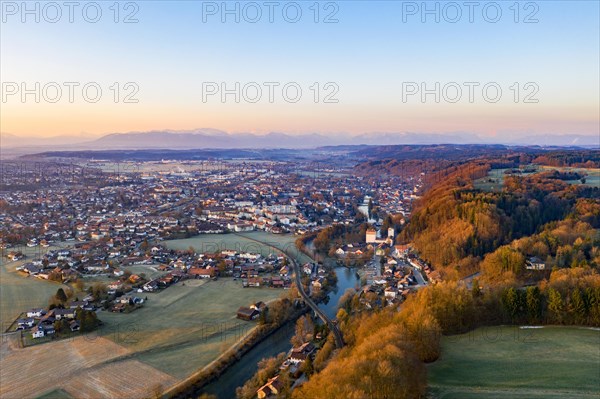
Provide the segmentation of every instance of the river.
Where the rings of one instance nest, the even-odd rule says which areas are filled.
[[[295,332],[295,323],[289,323],[255,346],[237,362],[230,367],[215,381],[202,388],[202,392],[217,395],[219,399],[234,399],[236,388],[243,385],[258,369],[257,364],[261,359],[274,356],[279,353],[289,351],[291,348],[290,340],[293,336]],[[344,267],[338,267],[334,269],[337,276],[337,283],[328,296],[329,300],[319,304],[319,306],[331,319],[335,318],[338,308],[338,303],[340,298],[348,288],[356,288],[360,283],[355,270]]]
[[[368,204],[371,197],[367,196],[366,195],[363,204],[358,207],[359,211],[368,219],[368,223],[375,223],[378,221],[377,220],[370,218],[369,215]]]

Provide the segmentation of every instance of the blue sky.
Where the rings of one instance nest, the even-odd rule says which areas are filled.
[[[518,2],[519,22],[515,24],[514,1],[477,2],[473,23],[468,22],[468,9],[462,1],[456,2],[464,15],[456,24],[445,21],[455,15],[441,13],[438,24],[431,15],[421,22],[422,2],[378,1],[319,2],[319,23],[314,22],[314,1],[296,2],[303,13],[297,24],[285,21],[281,10],[286,5],[292,18],[296,4],[277,2],[273,23],[268,22],[266,2],[256,2],[264,15],[258,23],[249,23],[241,12],[238,24],[230,14],[224,24],[221,19],[222,2],[170,1],[137,1],[136,23],[113,23],[112,1],[100,2],[102,16],[97,24],[85,21],[80,10],[75,9],[75,23],[69,23],[65,7],[59,23],[45,22],[43,13],[38,24],[30,14],[24,24],[3,1],[0,45],[2,82],[82,82],[98,82],[104,90],[101,102],[90,104],[82,100],[52,102],[22,101],[18,95],[3,99],[2,132],[43,135],[88,133],[96,134],[120,131],[211,127],[231,131],[345,132],[356,133],[372,131],[473,132],[479,134],[511,132],[598,134],[600,14],[598,1],[554,1]],[[249,82],[297,82],[303,90],[301,101],[292,105],[277,96],[272,104],[263,98],[257,103],[221,101],[219,94],[203,103],[201,93],[205,82],[225,83],[228,87]],[[504,90],[500,101],[491,105],[478,95],[472,104],[465,100],[465,92],[458,103],[439,102],[416,95],[403,103],[402,90],[406,81],[433,87],[435,83],[495,82]],[[136,82],[138,104],[113,103],[108,87],[114,82]],[[314,103],[310,87],[315,82],[337,84],[336,104]],[[536,83],[538,104],[523,104],[524,86],[528,82]],[[503,13],[496,24],[486,21],[481,9],[487,5],[489,19],[495,16],[496,3]],[[135,8],[120,1],[120,21]],[[520,87],[519,103],[515,103],[510,87],[517,81]],[[446,8],[450,2],[427,2],[427,8]],[[337,23],[322,23],[325,16],[334,10]],[[533,12],[538,23],[524,23],[525,17]],[[217,7],[217,15],[203,15],[203,11]],[[403,10],[413,10],[417,13],[403,16]],[[238,2],[240,10],[249,2]]]

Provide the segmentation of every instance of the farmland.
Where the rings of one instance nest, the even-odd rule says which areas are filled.
[[[540,171],[549,171],[556,170],[564,172],[573,172],[585,174],[585,183],[583,183],[579,180],[568,180],[567,183],[572,184],[582,184],[593,187],[597,187],[600,186],[600,169],[579,168],[565,167],[556,167],[546,166],[528,165],[526,169],[530,169],[533,171],[523,171],[519,176],[527,176]],[[501,191],[504,183],[505,171],[510,169],[491,169],[486,177],[481,178],[474,181],[475,188],[487,191]]]
[[[203,367],[216,358],[238,340],[251,331],[255,323],[236,320],[236,312],[238,308],[260,300],[267,302],[280,296],[283,291],[269,288],[242,288],[240,282],[232,279],[220,279],[216,281],[200,280],[188,280],[174,285],[159,293],[143,294],[148,299],[143,308],[129,314],[99,312],[99,318],[106,323],[98,334],[123,346],[132,352],[132,357],[175,377],[182,378]]]
[[[3,348],[2,365],[2,380],[14,380],[15,384],[3,386],[1,397],[21,397],[24,393],[28,396],[63,397],[73,396],[85,398],[108,397],[148,397],[154,385],[159,384],[165,388],[210,363],[253,329],[256,323],[242,321],[236,318],[237,309],[257,301],[270,301],[284,294],[283,290],[266,288],[242,288],[240,280],[220,279],[215,281],[203,280],[186,280],[173,285],[161,292],[142,294],[147,300],[142,308],[128,314],[100,311],[97,316],[105,323],[99,330],[87,336],[46,343],[23,349],[16,344],[16,334],[9,339],[13,344],[8,348]],[[0,268],[2,280],[2,321],[9,324],[23,311],[33,307],[47,307],[48,299],[62,285],[22,275],[15,270],[23,261],[2,264]],[[28,378],[15,378],[16,374],[25,368],[38,369],[28,374],[33,378],[51,370],[56,377],[65,377],[68,382],[44,383],[39,383]],[[242,240],[246,246],[244,250],[267,254],[272,251],[267,248],[258,249],[259,244],[230,234],[232,245]],[[159,274],[152,266],[130,266],[131,271],[152,277]],[[61,366],[57,368],[52,364],[57,361],[58,352]],[[134,383],[128,384],[130,379],[135,379]],[[186,249],[191,245],[185,242]]]
[[[130,352],[123,347],[103,338],[78,337],[71,340],[62,340],[23,349],[17,347],[14,339],[3,339],[0,373],[0,379],[3,383],[0,390],[0,397],[10,399],[34,397],[75,397],[79,398],[120,397],[140,398],[150,396],[152,387],[149,383],[156,384],[170,384],[174,382],[174,378],[136,360],[126,359]]]
[[[600,169],[594,169],[590,168],[584,169],[585,168],[562,167],[556,167],[542,166],[541,168],[544,170],[556,170],[568,172],[573,172],[582,173],[586,174],[585,179],[585,185],[596,187],[600,187]],[[581,184],[581,181],[577,180],[569,180],[568,183],[571,184]]]
[[[236,308],[259,300],[269,301],[281,295],[281,290],[262,288],[241,288],[239,282],[231,279],[222,279],[217,281],[199,280],[188,280],[172,286],[162,292],[147,294],[148,300],[143,308],[129,314],[99,312],[99,318],[106,323],[97,331],[86,336],[52,342],[23,349],[17,347],[15,335],[4,340],[2,352],[1,381],[13,381],[13,384],[3,384],[0,396],[8,398],[28,396],[69,394],[83,398],[112,397],[149,397],[153,387],[158,384],[167,387],[208,364],[254,328],[255,323],[236,319]],[[52,373],[52,378],[38,378],[46,373]],[[22,369],[30,370],[23,378]],[[59,358],[61,366],[54,366]],[[45,283],[35,279],[37,285]],[[49,385],[48,380],[57,381]]]
[[[259,253],[264,256],[267,256],[274,251],[266,246],[244,237],[238,234],[201,234],[197,236],[185,239],[164,241],[164,244],[169,248],[181,250],[186,250],[192,247],[198,252],[219,252],[228,249],[235,250],[239,252],[248,252]],[[245,233],[251,238],[254,233]]]
[[[481,178],[474,181],[475,188],[480,189],[486,191],[501,191],[503,187],[504,183],[505,171],[510,169],[491,169],[486,177]],[[532,175],[526,172],[521,174],[523,176]]]
[[[584,328],[550,327],[531,329],[521,329],[517,327],[491,327],[478,329],[468,334],[444,337],[442,341],[442,354],[440,359],[428,367],[430,393],[430,397],[444,399],[461,398],[512,398],[516,397],[539,398],[596,398],[600,388],[600,331]]]

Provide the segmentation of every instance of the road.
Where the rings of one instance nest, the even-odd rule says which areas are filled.
[[[481,273],[479,272],[477,272],[462,279],[462,280],[466,285],[468,289],[470,289],[472,288],[472,284],[474,279],[479,277]]]
[[[298,263],[294,257],[289,253],[269,244],[269,243],[245,236],[242,236],[246,239],[254,241],[264,245],[273,249],[277,252],[283,252],[284,254],[292,265],[294,270],[295,282],[299,292],[303,299],[328,327],[334,335],[336,346],[341,349],[345,345],[342,334],[338,327],[316,304],[305,291],[301,281],[301,271]]]
[[[424,279],[421,271],[414,267],[410,265],[408,266],[411,267],[412,267],[414,272],[413,274],[419,286],[426,286],[427,284],[427,283]]]

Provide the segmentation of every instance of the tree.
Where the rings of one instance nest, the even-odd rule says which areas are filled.
[[[325,343],[321,349],[317,353],[313,365],[313,369],[316,371],[320,371],[325,368],[326,363],[335,349],[334,337],[333,334],[329,334]]]
[[[268,308],[266,308],[262,310],[259,315],[258,322],[259,325],[263,325],[267,323],[268,317],[267,319]]]
[[[472,284],[471,293],[474,299],[480,297],[481,293],[481,288],[478,279],[474,278],[472,281]]]
[[[355,289],[353,288],[347,288],[343,295],[340,298],[338,302],[338,307],[347,309],[345,310],[350,312],[351,308],[351,303],[353,298],[356,293]]]
[[[541,296],[539,288],[536,286],[534,287],[528,287],[526,291],[526,302],[527,312],[530,322],[535,322],[539,319],[541,311]]]
[[[509,287],[505,292],[503,299],[503,304],[505,309],[510,316],[513,321],[515,320],[519,312],[519,298],[517,290],[513,287]]]
[[[106,286],[103,283],[99,282],[95,282],[89,289],[89,290],[91,294],[94,298],[95,300],[99,300],[105,297],[107,292]]]
[[[74,286],[75,287],[77,291],[82,291],[85,289],[85,285],[83,280],[80,278],[75,281]]]
[[[561,323],[563,319],[562,315],[563,309],[563,302],[562,297],[559,291],[553,288],[549,288],[548,293],[548,309],[551,322]]]
[[[309,355],[302,366],[302,370],[306,375],[308,377],[312,375],[314,371],[313,362],[311,357]]]
[[[56,300],[59,302],[64,304],[67,300],[67,296],[63,288],[59,288],[56,293],[55,296]]]
[[[69,322],[65,319],[64,318],[60,320],[56,320],[53,325],[55,329],[56,332],[60,334],[61,333],[68,332],[69,330]]]
[[[76,318],[80,326],[80,332],[86,332],[93,331],[98,325],[98,321],[96,313],[93,311],[84,310],[80,308],[77,309],[77,314]]]
[[[571,294],[571,306],[574,316],[576,323],[584,323],[587,318],[587,308],[584,296],[585,294],[577,287]]]
[[[286,321],[290,314],[292,309],[292,306],[290,300],[285,298],[274,301],[274,302],[270,304],[268,313],[267,314],[267,321],[275,325],[281,325],[285,321]]]
[[[292,337],[291,341],[294,346],[299,346],[308,341],[310,333],[311,335],[314,331],[314,324],[311,318],[306,316],[303,316],[297,319],[296,326],[296,333],[294,337]]]
[[[488,279],[492,279],[495,277],[507,272],[512,272],[516,276],[520,276],[524,270],[525,264],[525,257],[519,252],[508,246],[504,246],[487,256],[482,264],[482,270]]]

